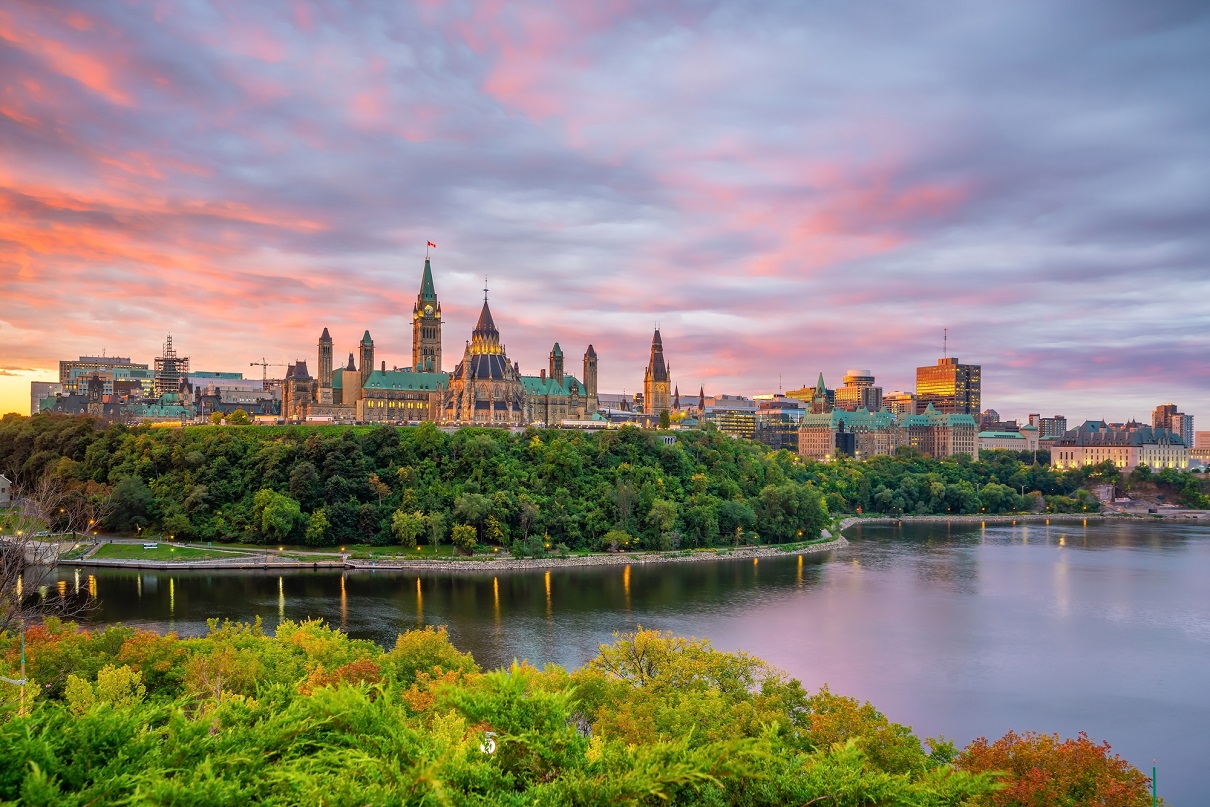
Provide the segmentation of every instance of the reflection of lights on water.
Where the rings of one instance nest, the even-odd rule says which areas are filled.
[[[87,589],[90,597],[94,599],[97,597],[97,579],[95,575],[89,574],[87,580]]]
[[[499,594],[498,577],[493,577],[494,616],[497,622],[500,620],[500,601]]]
[[[625,607],[629,610],[631,604],[630,601],[630,578],[631,568],[629,564],[624,567],[623,574],[623,587],[624,591]]]
[[[551,582],[551,574],[549,570],[547,570],[544,576],[545,584],[546,606],[546,614],[549,619],[552,615]]]
[[[45,585],[41,585],[38,589],[39,597],[44,600],[48,597],[49,591],[48,587]]]
[[[175,615],[175,578],[170,578],[170,615]]]
[[[804,556],[800,554],[798,555],[796,581],[798,586],[802,588],[803,582]]]
[[[1066,536],[1064,535],[1060,535],[1059,540],[1059,546],[1063,548],[1066,544]]]
[[[15,588],[16,592],[16,596],[19,600],[23,598],[23,578],[19,575],[18,575]]]
[[[141,574],[136,577],[137,587],[137,595],[140,600],[142,597],[143,579]]]
[[[80,572],[78,568],[74,570],[74,590],[76,594],[79,594],[81,586],[80,581]]]
[[[285,604],[284,587],[284,578],[279,575],[279,598],[278,603],[279,619],[284,619]]]
[[[61,580],[57,582],[56,586],[59,597],[65,597],[67,592],[67,585],[66,581]]]
[[[423,608],[421,582],[419,575],[416,579],[416,592],[417,614],[417,621],[418,625],[423,625]]]
[[[340,586],[341,626],[343,630],[347,630],[347,604],[346,581],[346,575],[342,573],[341,577]]]

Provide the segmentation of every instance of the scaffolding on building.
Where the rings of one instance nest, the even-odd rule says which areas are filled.
[[[189,357],[178,356],[173,346],[171,334],[168,334],[163,349],[163,355],[154,359],[154,394],[157,398],[161,397],[166,393],[179,393],[181,389],[181,383],[189,375]]]

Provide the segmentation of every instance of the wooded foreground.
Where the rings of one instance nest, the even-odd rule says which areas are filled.
[[[390,652],[315,622],[283,622],[271,637],[257,625],[212,623],[207,637],[181,639],[117,626],[93,633],[51,620],[26,632],[28,701],[11,684],[0,690],[0,803],[25,805],[152,804],[389,805],[393,804],[528,805],[684,804],[689,805],[1086,805],[1138,807],[1151,803],[1146,776],[1085,736],[1064,741],[1053,735],[1011,734],[993,743],[979,739],[961,752],[944,739],[921,740],[871,707],[823,688],[813,693],[755,657],[715,651],[705,642],[648,631],[618,636],[578,671],[518,665],[488,672],[450,644],[443,629],[402,633]],[[0,634],[0,673],[13,678],[19,665],[20,635]]]

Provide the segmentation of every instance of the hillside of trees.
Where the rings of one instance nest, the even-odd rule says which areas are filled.
[[[988,452],[975,463],[963,456],[937,461],[905,448],[897,456],[821,464],[712,431],[679,431],[668,445],[660,433],[629,428],[591,433],[531,429],[518,436],[496,429],[466,428],[449,435],[428,424],[408,428],[311,426],[150,428],[100,424],[87,417],[9,415],[0,420],[0,469],[22,489],[50,479],[77,501],[106,501],[99,529],[129,535],[140,529],[182,540],[312,545],[449,543],[525,547],[673,549],[745,542],[781,543],[812,539],[839,513],[917,514],[1096,511],[1088,486],[1113,481],[1128,485],[1110,465],[1061,472],[1008,452]],[[1145,480],[1194,505],[1209,503],[1201,476],[1164,471]]]
[[[116,626],[92,633],[52,620],[26,631],[27,701],[17,687],[0,683],[0,803],[29,805],[139,804],[278,805],[622,805],[895,805],[916,807],[1087,804],[1139,807],[1150,804],[1149,779],[1102,745],[1081,737],[1011,733],[993,743],[981,738],[962,751],[942,738],[922,742],[908,727],[892,723],[872,706],[821,688],[815,693],[749,654],[716,652],[705,642],[645,630],[619,636],[579,670],[514,664],[510,669],[486,671],[450,644],[443,629],[401,633],[391,651],[312,622],[283,622],[271,638],[256,625],[211,623],[209,636],[182,639]],[[0,633],[0,675],[16,677],[21,642],[15,633]]]

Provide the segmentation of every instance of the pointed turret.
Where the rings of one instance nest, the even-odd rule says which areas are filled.
[[[437,299],[432,274],[430,260],[426,255],[421,286],[418,298],[418,302],[436,302]]]
[[[366,382],[373,370],[375,362],[374,355],[374,343],[367,328],[360,343],[360,381],[363,388]]]
[[[355,353],[351,352],[349,354],[347,365],[345,369],[351,372],[355,372],[356,368],[354,354]]]
[[[485,299],[479,318],[473,331],[473,335],[493,336],[498,339],[499,334],[490,311],[488,301]]]
[[[644,414],[657,415],[671,407],[671,382],[669,368],[665,361],[660,330],[656,328],[653,335],[650,359],[644,378]]]
[[[699,413],[704,412],[705,404],[704,385],[699,388],[699,400],[698,405]]]
[[[672,406],[673,410],[680,410],[679,388],[679,384],[674,390]]]
[[[331,338],[328,330],[325,326],[319,340],[322,343],[331,343]]]
[[[561,385],[565,376],[564,369],[564,359],[562,350],[558,342],[556,342],[549,356],[550,364],[549,369],[551,377]]]

